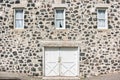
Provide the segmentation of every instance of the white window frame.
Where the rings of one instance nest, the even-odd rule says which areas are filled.
[[[97,27],[99,29],[108,29],[108,20],[107,9],[97,9]],[[98,13],[98,11],[101,10],[105,10],[105,20],[104,18],[105,22],[105,26],[104,27],[100,27],[98,24],[99,23],[99,19],[103,19],[102,18],[98,18],[99,11]]]
[[[14,28],[17,29],[24,29],[24,9],[22,8],[15,8],[14,11]],[[23,10],[23,14],[22,18],[23,22],[23,26],[19,28],[17,27],[16,26],[16,19],[17,21],[16,16],[16,10]]]
[[[55,25],[56,29],[65,29],[65,9],[63,8],[57,8],[53,11],[55,11]],[[61,28],[57,27],[56,22],[57,18],[56,20],[56,13],[57,15],[56,10],[63,10],[64,11],[63,14],[64,18],[63,16],[64,23],[63,21],[63,27]]]

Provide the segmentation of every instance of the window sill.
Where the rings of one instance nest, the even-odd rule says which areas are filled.
[[[99,29],[109,29],[106,27],[102,28],[96,28]]]
[[[13,31],[21,31],[19,32],[26,30],[23,28],[14,28]]]
[[[63,30],[67,28],[65,28],[55,28],[58,30]]]
[[[25,28],[13,28],[19,30],[23,30]]]
[[[97,29],[98,32],[107,32],[111,31],[111,30],[107,28],[108,29]]]
[[[108,30],[108,28],[96,28],[99,30]]]

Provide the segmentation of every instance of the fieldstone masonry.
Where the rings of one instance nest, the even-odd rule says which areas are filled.
[[[38,76],[42,76],[43,74],[43,61],[44,47],[51,46],[60,46],[58,47],[67,46],[78,46],[80,49],[79,67],[80,71],[80,77],[87,77],[95,75],[110,73],[118,71],[119,73],[120,69],[120,0],[62,0],[61,4],[67,4],[65,18],[66,19],[65,23],[66,23],[65,29],[57,29],[55,28],[54,17],[54,8],[51,4],[59,4],[54,0],[0,0],[0,71],[19,73],[25,73],[29,75]],[[98,7],[100,3],[101,4],[107,5],[108,9],[107,8],[108,16],[108,29],[103,30],[97,29],[97,23],[96,4]],[[14,26],[14,8],[16,8],[17,7],[23,7],[25,12],[24,19],[25,17],[24,24],[24,29],[15,29]]]

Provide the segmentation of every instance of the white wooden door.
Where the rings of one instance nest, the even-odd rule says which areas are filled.
[[[59,76],[59,65],[58,61],[59,53],[59,48],[45,48],[45,76]]]
[[[61,68],[61,73],[60,71],[61,76],[78,76],[78,48],[60,48],[60,52],[61,62],[60,66]]]
[[[45,76],[78,76],[78,70],[79,72],[78,67],[78,48],[46,48],[45,51]]]

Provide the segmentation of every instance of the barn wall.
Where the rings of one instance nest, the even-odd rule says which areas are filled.
[[[57,29],[55,28],[54,17],[54,7],[51,5],[56,3],[52,0],[48,1],[42,0],[0,0],[0,71],[10,72],[21,73],[25,73],[29,75],[38,76],[42,76],[43,74],[42,69],[43,71],[43,61],[44,47],[47,46],[66,46],[68,47],[72,45],[73,46],[78,46],[80,49],[80,62],[79,60],[80,66],[79,64],[80,70],[80,77],[92,76],[95,75],[109,73],[113,72],[120,71],[120,1],[118,0],[63,0],[62,3],[64,3],[68,5],[68,7],[66,7],[66,22],[65,20],[66,26],[65,24],[66,29]],[[108,11],[108,29],[104,30],[97,29],[97,14],[96,5],[100,5],[98,4],[104,4],[108,6],[107,13]],[[25,17],[25,28],[23,29],[19,29],[19,30],[14,28],[14,8],[17,7],[24,7],[25,14],[24,19]]]

